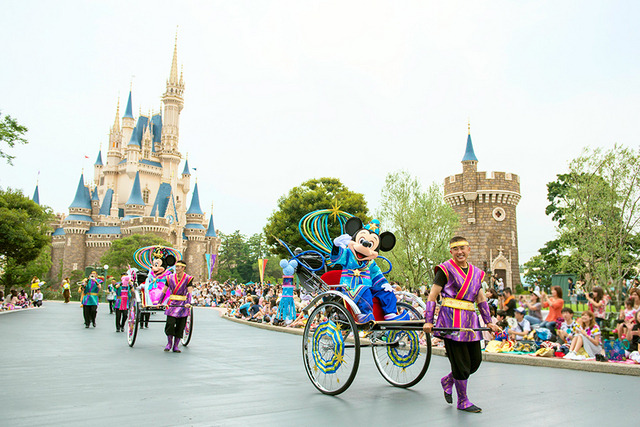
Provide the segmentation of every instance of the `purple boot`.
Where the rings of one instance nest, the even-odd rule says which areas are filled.
[[[466,411],[471,412],[478,413],[482,411],[479,407],[476,406],[468,400],[467,395],[467,380],[457,380],[453,379],[456,388],[458,400],[457,403],[457,409]]]
[[[452,395],[454,380],[452,376],[452,373],[449,373],[449,374],[442,378],[441,380],[441,384],[444,391],[444,397],[446,402],[450,404],[453,402]]]
[[[170,351],[172,346],[173,336],[168,335],[167,338],[168,338],[168,342],[164,350],[166,352]]]
[[[173,351],[173,352],[180,353],[181,353],[181,350],[179,348],[180,338],[176,337],[174,338]]]

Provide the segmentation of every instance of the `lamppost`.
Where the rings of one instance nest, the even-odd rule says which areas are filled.
[[[108,286],[107,278],[108,274],[108,269],[109,267],[106,263],[103,267],[104,271],[104,285],[107,291],[109,289]]]

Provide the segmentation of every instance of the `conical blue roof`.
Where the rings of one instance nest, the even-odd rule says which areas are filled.
[[[72,208],[80,208],[91,209],[91,201],[89,195],[88,189],[84,184],[84,179],[83,174],[81,174],[76,193],[75,197],[72,203],[69,207]]]
[[[95,161],[94,165],[99,166],[103,166],[103,163],[101,155],[101,151],[100,149],[96,162]]]
[[[477,162],[478,160],[474,152],[474,151],[471,138],[469,133],[467,141],[466,150],[463,158],[462,161],[475,161]]]
[[[184,175],[190,175],[190,173],[188,165],[188,160],[185,160],[185,166],[182,173]]]
[[[91,201],[99,201],[98,193],[97,191],[97,187],[95,187],[92,193],[91,197]]]
[[[216,234],[213,222],[213,215],[211,214],[209,223],[205,237],[217,237],[217,234]]]
[[[133,118],[132,111],[132,104],[131,91],[130,91],[127,104],[125,111],[125,113],[123,117],[129,118]]]
[[[136,172],[136,174],[131,192],[128,200],[125,205],[143,205],[145,204],[142,197],[139,176],[139,172]]]
[[[35,190],[33,194],[32,200],[39,205],[40,204],[39,199],[39,192],[38,185],[36,185]]]
[[[112,199],[114,193],[113,189],[109,188],[106,192],[99,213],[101,215],[109,216],[110,214]]]
[[[200,205],[198,187],[197,182],[194,187],[194,190],[191,202],[191,204],[188,211],[187,210],[187,214],[198,214],[203,215],[203,211],[201,209]]]

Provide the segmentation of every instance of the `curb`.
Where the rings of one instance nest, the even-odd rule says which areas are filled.
[[[575,361],[556,358],[535,357],[531,356],[510,354],[490,353],[482,352],[482,360],[489,362],[555,368],[577,370],[588,372],[592,372],[621,375],[640,376],[640,364],[633,365],[622,363],[607,363],[592,361]],[[231,318],[223,314],[222,309],[215,308],[219,313],[221,318],[237,323],[243,324],[257,328],[271,331],[296,335],[303,335],[303,330],[276,326],[261,323],[251,322],[241,319]],[[432,354],[438,356],[445,357],[445,349],[441,347],[432,347]]]
[[[0,311],[0,315],[5,314],[21,312],[22,312],[39,309],[36,307],[32,307],[28,308],[25,308],[9,310]]]

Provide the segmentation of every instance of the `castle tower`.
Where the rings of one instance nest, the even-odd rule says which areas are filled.
[[[158,151],[163,170],[163,180],[170,183],[175,188],[179,172],[178,168],[182,154],[178,151],[179,131],[179,117],[184,105],[183,92],[184,94],[184,84],[182,72],[178,78],[177,47],[177,34],[176,36],[171,68],[169,77],[166,83],[166,90],[162,97],[162,101],[164,105],[163,123],[160,147]]]
[[[133,132],[134,126],[135,121],[132,114],[132,95],[130,90],[127,103],[125,110],[125,113],[122,119],[122,135],[121,144],[125,144],[129,142],[130,139]]]
[[[142,197],[139,172],[136,172],[134,181],[130,195],[125,205],[124,212],[125,215],[124,220],[128,220],[134,218],[140,217],[144,215],[145,204]]]
[[[117,165],[121,161],[123,157],[121,152],[121,148],[123,136],[121,126],[120,128],[119,105],[119,98],[118,100],[117,109],[115,118],[114,123],[110,130],[109,139],[109,143],[107,151],[107,165],[112,166]]]
[[[62,275],[65,277],[70,275],[71,271],[84,269],[85,265],[85,258],[86,234],[93,223],[91,216],[92,212],[92,204],[88,189],[84,183],[84,177],[82,173],[78,184],[75,197],[69,208],[69,214],[62,223],[62,227],[65,238],[65,246],[64,255],[62,261]]]
[[[37,183],[32,197],[32,202],[33,200],[36,204],[40,205],[39,196],[39,190],[38,185]]]
[[[98,195],[97,187],[94,187],[94,188],[91,194],[91,205],[92,209],[91,214],[93,220],[96,221],[99,214],[100,208],[100,201]]]
[[[218,254],[219,247],[222,240],[217,236],[214,225],[213,218],[213,214],[211,213],[209,222],[208,227],[206,231],[205,237],[206,243],[206,253],[211,254]],[[217,271],[217,260],[213,268],[212,277]],[[213,212],[213,205],[212,207],[212,212]]]
[[[186,248],[184,255],[184,259],[188,265],[188,273],[196,277],[196,280],[202,280],[207,279],[205,254],[207,243],[205,237],[206,231],[203,225],[204,219],[204,214],[201,209],[199,198],[198,186],[196,181],[193,193],[191,204],[186,214],[186,219],[187,223],[184,229],[184,234],[187,239]]]
[[[503,279],[505,285],[513,289],[520,284],[518,241],[517,234],[516,207],[521,197],[519,176],[511,173],[501,172],[477,172],[478,159],[475,154],[469,130],[466,147],[462,162],[463,173],[450,176],[444,182],[444,200],[460,215],[460,225],[455,234],[468,238],[471,246],[470,262],[495,276]]]

